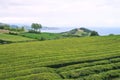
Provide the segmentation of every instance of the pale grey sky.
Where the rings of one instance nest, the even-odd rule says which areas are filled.
[[[0,22],[9,23],[19,23],[28,24],[33,22],[37,22],[47,26],[86,26],[103,27],[120,27],[120,0],[0,0]]]

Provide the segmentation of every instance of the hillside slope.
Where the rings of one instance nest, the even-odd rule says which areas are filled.
[[[94,37],[76,38],[72,38],[55,40],[45,41],[39,42],[41,41],[36,42],[20,43],[8,44],[4,45],[0,45],[0,80],[111,80],[120,79],[120,36],[105,36],[103,37]]]
[[[32,41],[36,39],[34,39],[28,38],[16,35],[13,35],[0,33],[0,43],[8,43],[15,42],[19,42]]]

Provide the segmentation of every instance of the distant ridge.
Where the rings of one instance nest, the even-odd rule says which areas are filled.
[[[10,25],[12,24],[2,23],[0,21],[0,26],[8,25],[12,28],[17,28],[19,26],[14,24]]]
[[[5,23],[1,23],[0,21],[0,26],[5,25],[7,24]]]

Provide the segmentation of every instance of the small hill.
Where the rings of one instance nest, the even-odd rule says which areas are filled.
[[[77,37],[83,36],[87,36],[93,31],[86,28],[75,28],[77,29],[73,29],[69,31],[61,33],[62,35],[67,36],[79,36]]]

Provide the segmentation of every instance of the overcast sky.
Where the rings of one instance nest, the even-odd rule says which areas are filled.
[[[42,25],[49,26],[82,26],[107,27],[120,27],[120,0],[0,0],[0,22],[9,23],[17,23],[30,24],[34,22],[41,23]]]

